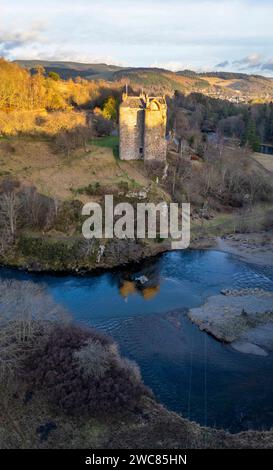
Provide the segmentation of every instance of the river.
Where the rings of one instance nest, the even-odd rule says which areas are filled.
[[[262,144],[260,147],[260,152],[267,155],[272,155],[273,157],[273,145],[266,144]]]
[[[187,319],[186,312],[188,308],[201,305],[208,296],[218,293],[223,288],[259,287],[273,291],[273,268],[247,264],[230,255],[215,251],[181,251],[167,253],[158,258],[142,263],[142,269],[134,267],[104,274],[81,277],[71,276],[36,275],[2,268],[0,272],[0,280],[10,279],[20,283],[26,280],[41,287],[56,303],[64,306],[76,322],[93,326],[111,335],[118,343],[122,354],[136,361],[140,367],[144,381],[153,391],[157,399],[171,409],[199,423],[236,432],[247,429],[269,429],[273,424],[273,355],[259,357],[236,352],[226,345],[221,344],[200,330]]]

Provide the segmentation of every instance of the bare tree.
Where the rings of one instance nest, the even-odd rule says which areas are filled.
[[[49,328],[54,324],[68,322],[69,316],[65,310],[59,305],[54,302],[50,295],[46,292],[45,288],[30,281],[21,281],[5,279],[0,281],[0,379],[14,377],[20,370],[23,349],[31,346],[31,341],[36,335],[41,333],[41,329],[44,331]]]
[[[17,193],[14,191],[3,193],[0,197],[0,222],[2,226],[6,228],[11,235],[12,238],[14,238],[16,233],[17,225],[18,218],[20,209],[20,202]]]
[[[91,127],[81,126],[77,126],[72,130],[68,130],[60,132],[55,138],[54,142],[55,146],[55,149],[59,152],[65,153],[68,158],[72,151],[83,147],[86,152],[87,150],[87,144],[90,139],[94,137],[94,131],[92,125]]]
[[[84,239],[81,243],[80,248],[80,252],[83,257],[88,258],[93,254],[94,254],[96,247],[96,242],[95,238],[91,238],[93,239]]]
[[[24,226],[28,225],[32,227],[41,229],[46,227],[50,227],[53,223],[55,219],[57,211],[57,200],[38,193],[35,187],[25,187],[19,194],[22,206],[21,217],[21,222]]]

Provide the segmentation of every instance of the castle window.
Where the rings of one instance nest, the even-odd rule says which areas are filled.
[[[143,147],[140,147],[139,150],[140,155],[143,155]]]

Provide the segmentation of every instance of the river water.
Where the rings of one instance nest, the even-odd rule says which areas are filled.
[[[236,352],[226,345],[221,344],[200,330],[187,319],[186,312],[188,308],[201,305],[208,296],[216,294],[223,288],[259,287],[273,291],[273,268],[247,264],[227,254],[215,251],[182,251],[167,253],[156,259],[142,263],[141,267],[132,267],[111,273],[85,277],[36,275],[5,269],[0,269],[0,279],[23,281],[27,280],[42,287],[55,303],[62,305],[72,316],[75,321],[95,327],[111,335],[118,343],[122,354],[136,361],[140,367],[144,381],[153,391],[157,399],[173,410],[194,421],[214,427],[228,429],[232,432],[248,429],[269,429],[273,424],[273,355],[259,357]]]
[[[273,145],[269,145],[263,144],[260,147],[260,152],[264,154],[271,155],[273,156]]]

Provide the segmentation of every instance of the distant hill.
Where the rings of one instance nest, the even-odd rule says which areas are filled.
[[[198,92],[215,97],[237,101],[259,100],[259,99],[268,101],[273,100],[273,79],[261,76],[224,72],[197,73],[189,70],[174,72],[162,69],[148,68],[131,68],[129,69],[121,69],[113,73],[113,80],[127,79],[132,86],[143,88],[155,93],[161,92],[170,93],[176,90],[186,93]]]
[[[33,70],[39,65],[44,67],[47,73],[51,71],[57,72],[63,80],[64,79],[75,78],[79,76],[83,78],[90,79],[101,79],[110,80],[115,72],[122,68],[114,65],[100,64],[88,64],[73,62],[52,61],[36,60],[17,60],[16,63],[23,67]]]
[[[100,79],[110,81],[115,81],[126,80],[136,89],[143,89],[152,93],[172,93],[176,90],[180,91],[184,93],[201,92],[210,96],[237,101],[259,100],[264,101],[269,101],[273,100],[273,79],[257,75],[249,75],[244,73],[222,72],[215,72],[199,73],[189,70],[174,72],[162,68],[132,67],[128,68],[105,64],[86,64],[74,62],[25,60],[17,60],[18,64],[33,71],[37,65],[43,66],[48,74],[51,71],[55,71],[64,79],[75,78],[79,76],[89,80],[96,80]]]
[[[168,70],[157,68],[131,68],[127,69],[122,69],[113,73],[113,80],[128,79],[133,86],[142,88],[154,93],[171,93],[175,90],[178,90],[182,92],[189,93],[193,91],[200,91],[209,87],[209,83],[205,79],[201,79],[196,75],[192,76],[186,75],[183,76],[177,73]]]

